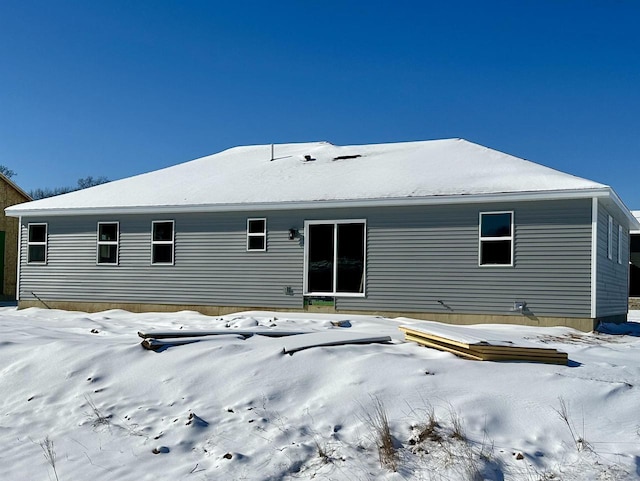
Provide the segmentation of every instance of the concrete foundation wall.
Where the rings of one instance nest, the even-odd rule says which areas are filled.
[[[371,312],[343,310],[337,310],[331,307],[319,307],[309,306],[304,309],[276,309],[280,312],[305,312],[352,315],[373,315],[391,318],[403,317],[462,325],[485,324],[508,324],[544,327],[565,326],[587,332],[594,330],[599,322],[626,322],[626,316],[617,316],[601,319],[554,317],[538,317],[524,314],[520,316],[428,313],[410,312],[375,311]],[[275,309],[267,307],[184,305],[162,304],[102,303],[27,300],[19,302],[19,309],[33,307],[80,311],[85,312],[99,312],[112,309],[121,309],[133,312],[175,312],[187,310],[196,311],[206,315],[217,316],[246,311],[271,311]]]

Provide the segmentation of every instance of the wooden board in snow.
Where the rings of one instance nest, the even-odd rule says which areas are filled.
[[[326,346],[333,346],[349,344],[362,344],[391,342],[390,336],[373,336],[361,333],[353,332],[346,332],[343,330],[327,330],[329,331],[311,333],[290,337],[285,340],[283,351],[290,354],[308,348]]]

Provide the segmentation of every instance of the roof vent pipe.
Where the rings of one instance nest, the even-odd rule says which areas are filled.
[[[273,161],[274,159],[274,145],[272,142],[271,147],[271,154],[270,161]]]

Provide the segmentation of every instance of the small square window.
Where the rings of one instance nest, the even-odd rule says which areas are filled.
[[[118,265],[119,234],[119,226],[118,222],[98,222],[97,260],[97,264]]]
[[[152,264],[168,264],[172,265],[174,262],[174,221],[152,221]]]
[[[153,227],[153,241],[166,241],[173,242],[173,221],[166,222],[154,222]]]
[[[27,263],[46,263],[47,259],[47,242],[48,238],[47,233],[47,224],[44,223],[40,224],[28,224],[28,236]]]
[[[98,250],[98,264],[117,264],[117,245],[99,245]]]
[[[164,263],[169,264],[173,263],[173,252],[172,245],[156,244],[153,250],[153,263],[157,264],[160,263]]]
[[[47,224],[29,224],[29,243],[42,243],[46,242],[47,230]]]
[[[488,212],[480,214],[479,264],[482,266],[513,266],[513,212]]]
[[[247,219],[247,251],[266,251],[266,218],[261,218],[259,219]]]
[[[99,241],[113,241],[118,242],[118,223],[99,223]]]

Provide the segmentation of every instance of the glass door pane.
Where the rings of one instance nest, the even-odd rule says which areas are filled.
[[[317,293],[333,293],[334,251],[334,224],[311,224],[308,227],[308,271],[307,276],[308,288],[308,292]]]
[[[355,224],[337,224],[337,287],[336,292],[347,293],[364,293],[364,224],[360,223]]]

